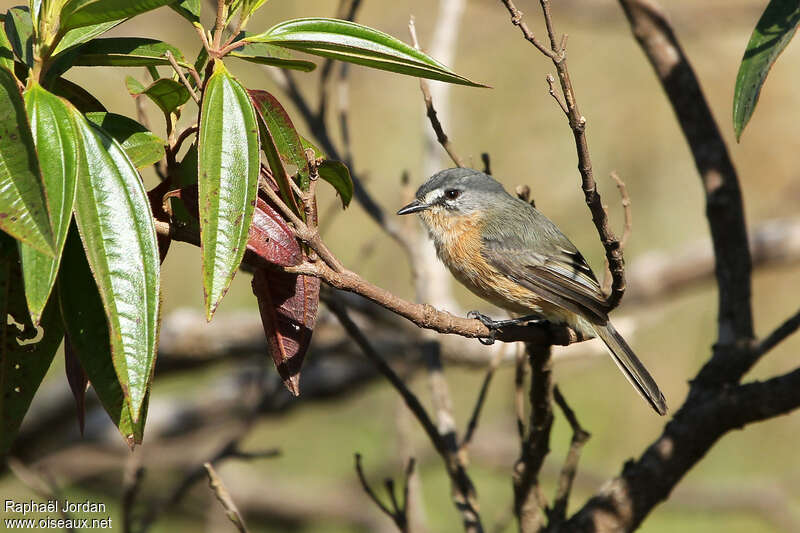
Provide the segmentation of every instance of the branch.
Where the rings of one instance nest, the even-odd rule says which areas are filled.
[[[430,91],[429,84],[425,78],[419,78],[419,83],[426,109],[427,116],[435,133],[437,140],[445,150],[453,162],[458,167],[464,166],[462,161],[455,151],[438,118],[437,113],[433,105],[433,100]],[[413,15],[409,21],[409,29],[411,36],[413,45],[419,52],[421,50],[416,31],[415,22]]]
[[[587,122],[585,117],[580,113],[567,66],[566,55],[566,36],[562,37],[559,45],[554,31],[550,9],[550,0],[540,0],[541,5],[550,43],[549,48],[539,41],[522,20],[522,13],[517,9],[512,0],[501,0],[511,16],[511,22],[519,28],[526,40],[532,43],[542,54],[551,59],[557,71],[563,94],[563,102],[566,107],[566,112],[575,142],[578,159],[578,169],[581,175],[583,192],[604,249],[612,276],[611,294],[607,298],[609,309],[615,308],[623,297],[625,290],[624,263],[622,249],[618,240],[610,227],[607,215],[603,207],[601,198],[595,183],[585,130]],[[556,97],[560,107],[562,101]],[[551,84],[550,90],[554,92]]]
[[[248,530],[240,513],[236,505],[224,484],[217,474],[210,461],[203,464],[209,479],[209,485],[218,500],[222,505],[228,518],[236,527],[240,533],[248,533]]]
[[[565,520],[569,497],[571,492],[582,448],[591,436],[579,423],[575,414],[568,404],[557,386],[555,386],[553,392],[555,401],[569,423],[573,433],[568,454],[560,473],[557,491],[549,518],[552,523],[558,524]]]
[[[465,531],[478,533],[483,531],[478,511],[472,506],[471,502],[474,495],[474,487],[463,466],[456,461],[444,437],[440,434],[424,407],[393,370],[375,350],[369,340],[349,316],[346,309],[334,299],[330,299],[325,301],[328,307],[337,317],[344,328],[362,350],[365,356],[372,361],[378,369],[389,381],[401,396],[422,427],[436,450],[444,461],[446,469],[453,486],[453,498],[462,516]]]
[[[530,420],[527,437],[522,442],[520,457],[515,465],[513,475],[514,501],[514,512],[519,522],[520,531],[524,533],[539,531],[545,526],[545,517],[541,510],[547,507],[538,480],[539,474],[549,450],[550,434],[553,421],[552,401],[553,397],[552,364],[550,346],[537,346],[527,342],[526,349],[531,370],[531,383],[529,397],[531,408]]]
[[[620,4],[629,20],[633,33],[651,64],[668,97],[691,150],[706,194],[706,211],[711,231],[716,261],[716,272],[719,285],[718,319],[719,337],[718,342],[723,345],[735,344],[739,340],[753,338],[753,327],[750,300],[751,294],[751,267],[741,192],[736,171],[693,69],[684,53],[662,8],[654,0],[620,0]],[[731,368],[726,377],[735,380],[742,375],[743,369]]]
[[[391,478],[386,480],[386,487],[389,494],[392,505],[392,509],[390,509],[379,499],[370,486],[365,476],[361,462],[361,454],[355,453],[355,466],[358,477],[362,487],[370,498],[382,512],[391,518],[401,532],[405,533],[409,531],[408,508],[408,501],[409,480],[413,474],[415,467],[415,458],[410,458],[404,472],[404,483],[403,500],[400,504],[396,497],[394,489],[394,482]]]

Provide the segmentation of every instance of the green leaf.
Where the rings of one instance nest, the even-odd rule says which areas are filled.
[[[112,355],[116,372],[130,407],[133,421],[138,420],[150,381],[155,360],[159,302],[159,255],[154,224],[146,192],[139,174],[116,141],[79,115],[76,119],[82,138],[83,152],[86,168],[79,177],[75,207],[75,217],[89,262],[102,298],[110,331]]]
[[[257,193],[260,167],[259,156],[259,133],[256,115],[245,88],[229,74],[221,62],[217,62],[214,72],[207,82],[202,104],[198,137],[198,174],[203,284],[207,319],[210,320],[234,277],[245,251]]]
[[[318,168],[319,176],[332,185],[337,192],[341,200],[343,208],[347,208],[353,196],[353,183],[348,169],[346,165],[340,161],[324,160]]]
[[[0,458],[7,453],[35,394],[51,363],[63,337],[63,332],[57,306],[51,302],[45,309],[41,323],[41,334],[33,324],[27,311],[16,244],[9,236],[0,233]],[[9,316],[14,320],[8,324]]]
[[[268,0],[244,0],[243,3],[242,10],[246,17],[250,16],[262,6]]]
[[[108,31],[126,20],[124,18],[78,28],[68,31],[59,42],[53,53],[54,58],[63,52],[73,47],[90,41],[96,37]]]
[[[0,229],[46,254],[53,255],[54,243],[45,196],[44,186],[33,139],[26,113],[23,99],[13,75],[4,69],[0,69]]]
[[[60,16],[60,28],[66,30],[127,18],[176,2],[176,0],[67,0],[61,9]]]
[[[125,37],[118,38],[95,39],[82,47],[74,63],[75,66],[105,66],[132,67],[166,65],[170,64],[165,54],[168,50],[178,63],[186,67],[192,66],[185,62],[183,54],[175,47],[164,42],[147,38]]]
[[[140,169],[161,160],[165,155],[165,142],[136,121],[125,116],[106,112],[93,112],[86,115],[87,120],[99,127],[119,143],[133,164]]]
[[[41,10],[42,0],[29,0],[29,10],[31,14],[32,22],[34,27],[37,28],[39,27],[39,23]]]
[[[34,62],[33,46],[34,40],[32,21],[28,7],[19,6],[9,9],[5,18],[4,27],[7,37],[17,58],[29,68],[33,68]]]
[[[285,49],[277,46],[264,43],[247,43],[241,48],[233,51],[228,55],[254,63],[307,72],[314,70],[316,66],[313,62],[302,60],[293,59],[287,54]]]
[[[321,158],[326,159],[327,155],[319,148],[309,140],[305,137],[301,135],[300,137],[304,149],[313,149],[316,160]]]
[[[309,169],[302,142],[288,114],[280,103],[272,94],[262,90],[248,91],[259,116],[265,123],[279,156],[283,161],[296,167],[299,174],[298,184],[302,191],[308,190],[309,184]]]
[[[79,167],[79,139],[73,113],[67,103],[57,96],[35,84],[25,92],[25,103],[47,193],[55,242],[55,256],[46,255],[22,243],[20,245],[26,300],[34,323],[38,323],[54,285],[63,248],[71,219]]]
[[[733,105],[733,120],[736,137],[738,141],[744,128],[751,118],[757,103],[762,86],[772,66],[794,35],[800,22],[800,5],[797,1],[771,0],[758,22],[749,41],[740,66],[736,81]]]
[[[459,75],[434,59],[393,37],[377,30],[348,21],[328,18],[303,18],[282,22],[261,34],[247,37],[249,42],[263,42],[312,54],[344,61],[393,72],[469,86],[483,86]]]
[[[144,94],[149,98],[166,114],[175,112],[184,104],[188,101],[191,96],[187,89],[179,82],[169,78],[161,78],[146,87],[129,75],[126,79],[126,85],[130,94],[137,96]]]
[[[12,72],[14,71],[14,56],[11,44],[4,29],[5,23],[3,18],[3,22],[0,26],[0,66]]]
[[[63,78],[58,78],[52,86],[52,92],[70,101],[77,109],[83,113],[94,112],[102,112],[106,111],[105,107],[90,93],[77,84]]]
[[[182,0],[176,3],[170,4],[171,8],[192,23],[200,23],[201,5],[201,0]]]
[[[58,292],[60,306],[67,337],[102,405],[129,445],[141,443],[145,423],[148,389],[138,422],[133,422],[130,409],[116,374],[111,353],[110,334],[102,300],[83,250],[77,230],[73,225],[65,248],[59,275]]]

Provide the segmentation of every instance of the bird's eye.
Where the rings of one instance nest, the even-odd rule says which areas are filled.
[[[449,189],[445,191],[445,195],[447,199],[451,200],[455,200],[456,199],[460,196],[461,192],[459,190],[455,189]]]

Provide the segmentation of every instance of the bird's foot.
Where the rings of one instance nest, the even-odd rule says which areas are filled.
[[[494,320],[478,311],[473,310],[467,313],[467,317],[479,320],[482,323],[490,330],[490,336],[484,338],[479,336],[478,340],[485,345],[490,345],[494,344],[497,331],[504,327],[520,325],[525,325],[540,324],[546,322],[539,315],[528,315],[512,319],[500,320]]]

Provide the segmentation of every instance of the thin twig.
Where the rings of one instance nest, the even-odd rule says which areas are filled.
[[[757,358],[767,353],[784,340],[797,331],[800,327],[800,309],[795,314],[784,321],[781,325],[755,345],[754,349],[754,353]]]
[[[472,504],[472,499],[474,495],[474,487],[462,464],[458,464],[457,457],[453,453],[453,446],[449,447],[445,438],[440,432],[417,397],[408,388],[403,381],[376,351],[367,337],[349,316],[345,307],[335,299],[326,299],[325,303],[367,357],[389,381],[403,398],[406,404],[422,426],[425,432],[444,462],[453,487],[453,498],[459,503],[458,508],[462,516],[465,531],[478,533],[483,531],[479,514]]]
[[[366,478],[362,464],[362,457],[360,453],[354,454],[355,462],[355,468],[361,485],[363,489],[368,496],[378,508],[395,522],[397,518],[394,512],[387,507],[374,492]]]
[[[481,157],[483,164],[483,172],[488,175],[492,175],[491,169],[491,165],[490,156],[488,152],[483,152],[481,153]]]
[[[620,249],[624,250],[626,244],[632,232],[632,212],[631,201],[625,184],[615,171],[611,171],[610,176],[616,183],[620,195],[620,199],[624,215],[624,223],[623,232],[619,242]],[[605,271],[602,286],[603,293],[607,295],[610,293],[613,279],[609,266],[608,257],[605,260]]]
[[[218,500],[222,505],[229,520],[236,526],[240,533],[248,533],[248,530],[240,513],[235,503],[229,493],[223,482],[216,472],[210,461],[203,464],[209,479],[209,485]]]
[[[554,77],[550,73],[546,77],[549,89],[549,93],[555,100],[566,116],[569,117],[569,111],[566,104],[561,97],[561,96],[557,91],[555,85],[555,81]]]
[[[164,55],[167,59],[175,72],[178,76],[181,82],[187,90],[194,101],[199,105],[201,101],[200,96],[196,93],[178,64],[175,58],[171,52],[167,50]]]
[[[499,366],[505,354],[505,350],[498,350],[493,355],[483,380],[482,385],[464,436],[459,446],[460,450],[465,450],[469,445],[473,437],[478,424],[479,418],[488,392],[489,386],[496,370]]]
[[[420,88],[423,95],[427,116],[436,135],[438,141],[450,157],[454,164],[458,167],[464,167],[461,159],[455,151],[439,120],[435,109],[433,103],[428,82],[424,78],[420,78],[419,81]],[[413,45],[417,50],[421,50],[418,40],[416,32],[414,17],[412,16],[409,21],[409,29],[411,36]]]
[[[568,421],[573,432],[569,451],[561,470],[556,494],[549,516],[551,523],[561,523],[566,517],[567,507],[581,452],[584,445],[590,437],[590,433],[582,428],[574,412],[567,403],[558,387],[554,386],[553,391],[554,399]]]

